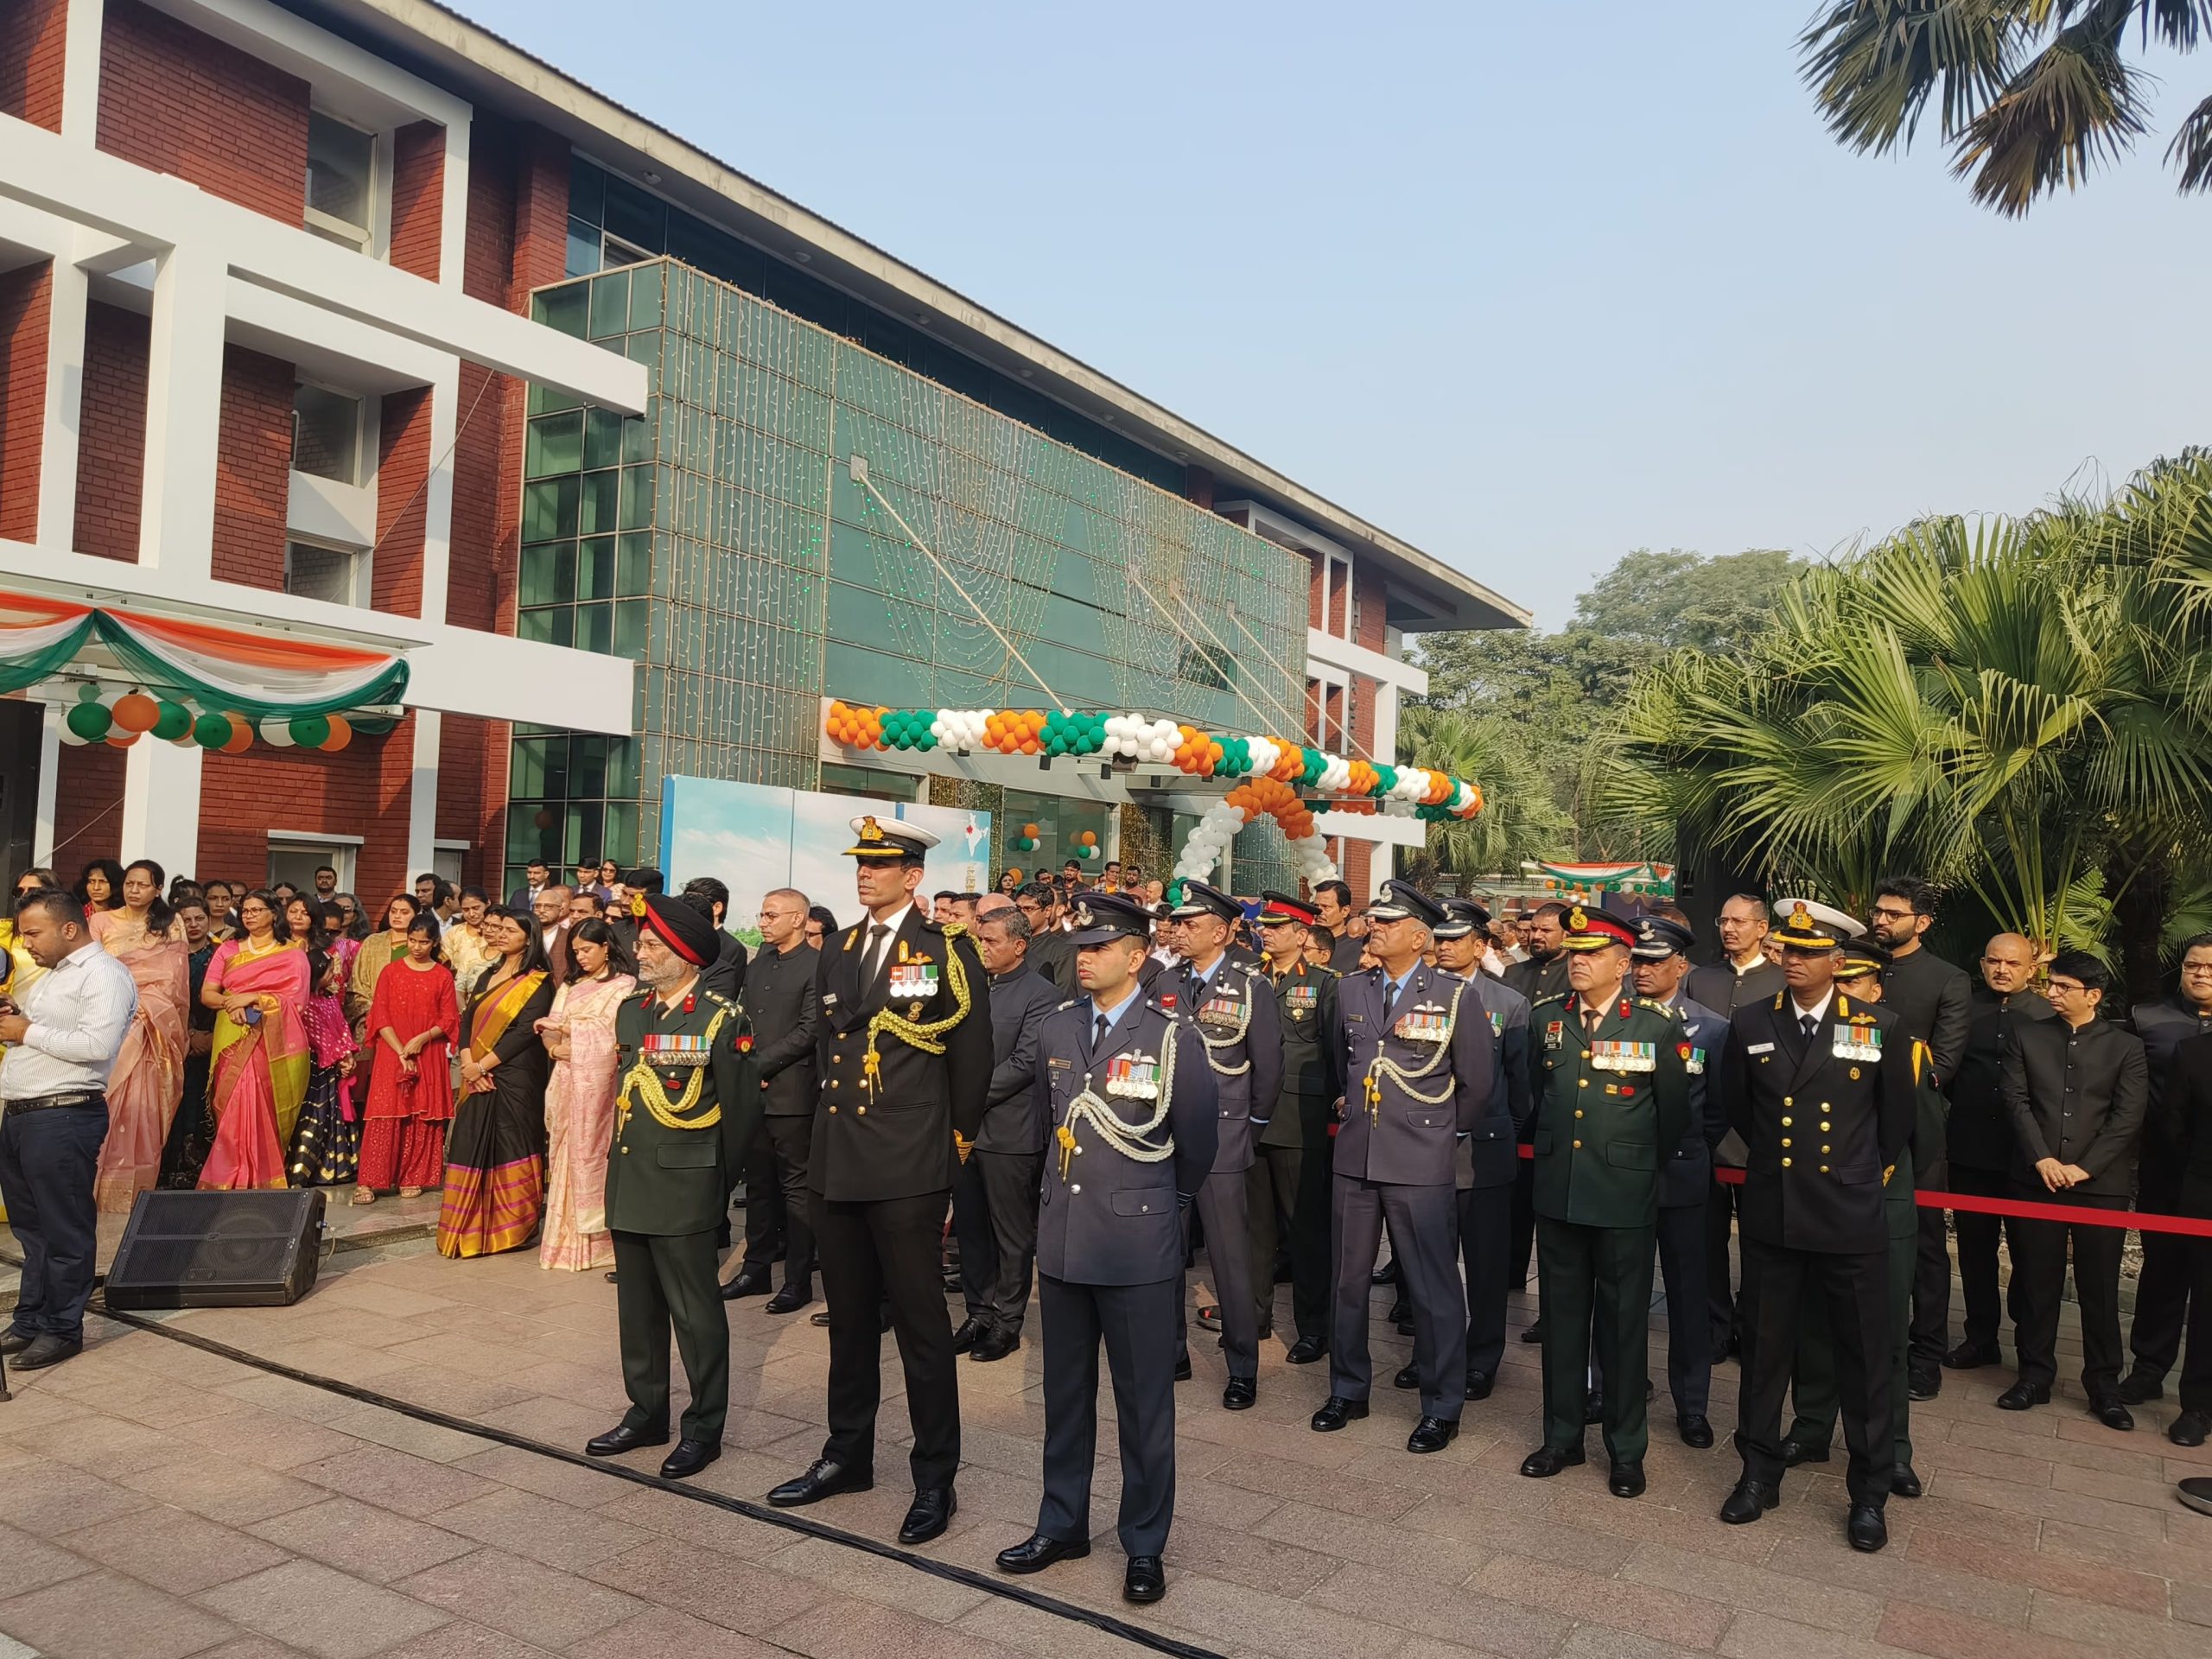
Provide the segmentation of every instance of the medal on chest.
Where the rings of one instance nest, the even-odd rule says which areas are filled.
[[[1286,995],[1286,1007],[1293,1014],[1311,1015],[1318,1009],[1319,987],[1310,982],[1299,982],[1288,987]]]
[[[1594,1069],[1617,1072],[1649,1072],[1656,1070],[1656,1046],[1653,1043],[1608,1039],[1592,1041],[1590,1050],[1590,1062]]]
[[[1854,1022],[1847,1026],[1840,1024],[1834,1027],[1832,1057],[1839,1059],[1878,1063],[1882,1056],[1882,1030],[1871,1023],[1862,1026]]]
[[[1242,997],[1232,992],[1210,990],[1205,1000],[1198,1010],[1195,1017],[1201,1025],[1216,1031],[1235,1031],[1240,1024],[1243,1013]]]
[[[1450,1021],[1447,1010],[1440,1005],[1423,1002],[1401,1015],[1393,1026],[1393,1034],[1403,1041],[1433,1047],[1446,1041],[1450,1035]]]
[[[649,1032],[644,1035],[640,1056],[645,1064],[657,1069],[695,1068],[707,1065],[710,1058],[709,1037],[700,1035]]]
[[[1140,1053],[1125,1053],[1114,1056],[1108,1063],[1104,1088],[1108,1096],[1147,1099],[1157,1098],[1160,1088],[1158,1060],[1154,1057]]]
[[[1678,1055],[1683,1060],[1687,1072],[1691,1076],[1703,1075],[1706,1065],[1706,1051],[1688,1042],[1677,1044]]]
[[[935,963],[924,958],[918,957],[893,963],[888,975],[888,995],[891,1001],[925,1001],[936,995],[938,982],[938,967]]]

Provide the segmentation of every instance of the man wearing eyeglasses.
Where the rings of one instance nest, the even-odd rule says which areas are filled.
[[[2015,1131],[2014,1195],[2043,1205],[2118,1210],[2129,1208],[2148,1096],[2147,1062],[2142,1040],[2098,1016],[2110,976],[2101,963],[2084,952],[2068,951],[2053,959],[2046,990],[2057,1020],[2013,1027],[2007,1045],[2001,1087]],[[1997,1400],[2000,1408],[2019,1412],[2049,1402],[2056,1373],[2056,1342],[2070,1243],[2082,1332],[2083,1384],[2092,1415],[2113,1430],[2133,1429],[2133,1419],[2117,1391],[2122,1356],[2117,1295],[2125,1232],[2115,1226],[2023,1218],[2014,1224],[2013,1296],[2018,1346],[2019,1379]]]
[[[1069,934],[1058,926],[1058,909],[1052,887],[1044,883],[1030,881],[1015,889],[1014,902],[1028,925],[1029,938],[1027,965],[1058,990],[1063,997],[1075,995],[1073,950]]]

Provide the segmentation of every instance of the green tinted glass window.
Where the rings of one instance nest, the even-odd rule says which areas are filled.
[[[570,602],[575,597],[575,550],[571,543],[557,543],[526,546],[521,551],[518,603],[524,607]]]
[[[620,461],[624,421],[617,411],[599,408],[588,410],[585,429],[582,465],[588,469],[615,466]]]
[[[580,490],[580,480],[573,475],[531,482],[524,486],[521,537],[524,542],[546,541],[572,537],[577,533],[577,512]]]
[[[650,466],[632,466],[622,471],[620,529],[633,530],[650,527],[653,522],[657,470]]]
[[[613,536],[602,536],[582,542],[578,551],[577,580],[578,597],[588,601],[610,599],[614,594],[615,543]]]
[[[612,606],[601,603],[580,605],[576,608],[574,645],[577,648],[605,654],[612,651]]]
[[[652,592],[652,538],[649,532],[639,531],[623,535],[619,538],[617,592],[623,595],[643,595]]]
[[[579,284],[550,289],[534,296],[533,315],[536,320],[558,331],[582,339],[587,333],[588,294],[585,287]]]
[[[643,660],[646,654],[648,628],[647,603],[641,600],[629,600],[615,604],[614,610],[613,653],[636,660]]]
[[[613,469],[582,475],[578,532],[588,537],[612,531],[615,529],[620,474]]]
[[[584,411],[577,410],[534,420],[529,425],[525,454],[525,476],[533,479],[577,470],[582,462]]]
[[[620,270],[597,277],[590,283],[589,338],[600,340],[626,333],[627,327],[631,273],[626,270]]]
[[[574,622],[574,607],[557,607],[518,612],[517,637],[521,639],[566,646],[571,645]]]

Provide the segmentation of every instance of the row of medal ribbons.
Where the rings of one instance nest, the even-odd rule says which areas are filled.
[[[647,1033],[643,1039],[642,1057],[652,1066],[673,1068],[702,1066],[709,1063],[710,1056],[709,1040],[705,1035]]]
[[[1122,1054],[1113,1057],[1108,1063],[1104,1089],[1109,1096],[1142,1098],[1157,1098],[1159,1092],[1159,1067],[1156,1060],[1147,1056]]]
[[[1440,1043],[1447,1039],[1450,1028],[1449,1011],[1440,1008],[1421,1007],[1402,1015],[1394,1025],[1394,1034],[1406,1041],[1433,1044]]]

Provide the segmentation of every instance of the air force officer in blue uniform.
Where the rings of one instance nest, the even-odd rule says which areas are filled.
[[[1179,1314],[1184,1217],[1217,1163],[1217,1084],[1194,1025],[1140,986],[1154,917],[1136,898],[1090,892],[1077,898],[1071,938],[1080,995],[1046,1017],[1039,1033],[1037,1114],[1050,1128],[1040,1185],[1037,1243],[1046,1416],[1042,1500],[1035,1534],[996,1557],[1002,1571],[1026,1574],[1090,1553],[1090,1495],[1096,1453],[1098,1354],[1103,1341],[1115,1393],[1122,1480],[1118,1536],[1128,1556],[1124,1594],[1134,1602],[1156,1602],[1166,1591],[1161,1560],[1172,1520],[1174,1491],[1175,1340]]]

